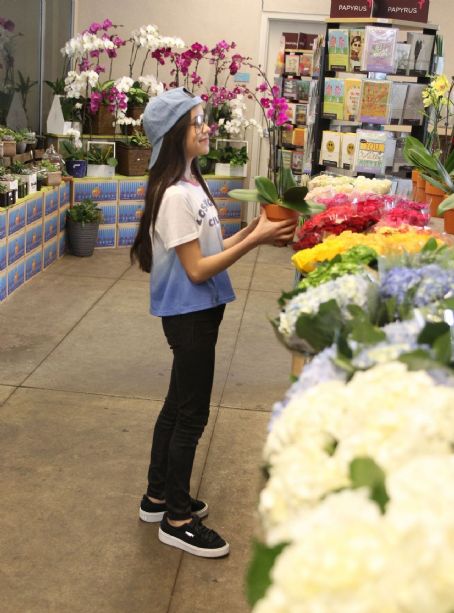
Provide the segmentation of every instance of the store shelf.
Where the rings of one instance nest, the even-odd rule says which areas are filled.
[[[310,49],[287,49],[287,48],[283,50],[286,53],[293,53],[308,54],[312,54],[314,50]]]
[[[334,24],[377,25],[393,26],[404,29],[413,30],[417,30],[426,29],[434,32],[438,31],[439,26],[434,24],[416,22],[404,20],[381,18],[372,18],[330,18],[326,19],[326,24]]]

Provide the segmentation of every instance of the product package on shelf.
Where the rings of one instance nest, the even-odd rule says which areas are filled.
[[[297,86],[298,80],[291,78],[284,78],[282,91],[283,93],[283,97],[289,100],[297,100]]]
[[[360,108],[360,121],[364,123],[382,124],[387,124],[389,115],[389,102],[392,82],[383,80],[371,80],[367,79],[363,81]]]
[[[348,70],[349,62],[349,30],[345,29],[328,29],[328,62],[329,70],[341,70],[343,71]]]
[[[409,70],[408,74],[415,76],[425,76],[430,71],[435,41],[435,36],[430,34],[425,34],[417,32],[408,32],[407,37],[407,41],[411,46],[409,61]]]
[[[409,75],[410,58],[411,48],[411,44],[398,42],[396,46],[395,72],[395,74],[402,75]]]
[[[310,76],[312,72],[312,54],[306,53],[304,53],[299,55],[299,74],[302,76]]]
[[[294,174],[302,174],[303,170],[304,152],[302,151],[293,151],[292,154],[291,165],[291,169]]]
[[[357,29],[351,29],[349,33],[349,70],[352,72],[357,72],[361,70],[362,61],[364,49],[365,29],[363,28],[359,28]]]
[[[294,103],[288,103],[288,107],[286,111],[287,116],[289,120],[292,124],[296,124],[296,104]]]
[[[323,114],[324,118],[342,120],[344,119],[344,79],[326,78],[325,81],[324,97],[323,102]]]
[[[291,145],[292,145],[293,137],[293,128],[286,128],[281,130],[281,142],[282,146]]]
[[[314,42],[313,48],[312,61],[312,69],[311,67],[312,76],[318,76],[320,73],[321,62],[322,60],[325,41],[325,36],[319,35]]]
[[[426,86],[422,84],[415,84],[411,83],[408,86],[405,102],[402,118],[402,123],[406,125],[418,126],[422,125],[424,108],[422,98],[422,93]]]
[[[295,105],[295,109],[294,122],[297,125],[306,125],[308,104],[300,103],[299,103]]]
[[[402,123],[403,115],[408,88],[408,83],[399,83],[393,82],[391,91],[390,104],[390,110],[389,123],[394,125],[398,125]]]
[[[398,30],[394,28],[389,28],[370,26],[366,26],[365,30],[364,51],[362,61],[362,69],[369,72],[393,73],[395,68],[395,60]]]
[[[292,53],[288,53],[285,57],[285,73],[293,75],[299,75],[299,65],[300,59],[298,54]]]
[[[320,164],[333,167],[338,167],[340,160],[341,142],[342,136],[340,132],[328,131],[323,131],[322,142],[320,154]]]
[[[312,34],[300,32],[298,38],[298,48],[304,50],[310,50],[313,48],[314,42],[317,39],[318,35],[316,34]]]
[[[305,128],[296,128],[293,130],[292,139],[292,145],[299,147],[304,147],[305,137]]]
[[[347,78],[344,82],[344,120],[351,121],[358,121],[360,100],[361,98],[361,94],[362,80],[355,78]]]
[[[280,149],[278,152],[278,164],[279,168],[291,168],[291,163],[292,153],[290,150]]]
[[[308,103],[311,81],[311,79],[306,77],[307,78],[302,78],[296,81],[296,99],[300,102]]]
[[[388,132],[387,135],[387,140],[385,146],[385,171],[389,171],[392,172],[394,161],[396,149],[396,140],[393,134]]]
[[[354,166],[357,136],[356,133],[342,133],[341,148],[340,167],[347,170],[351,170]]]
[[[385,168],[385,159],[387,136],[386,132],[380,132],[364,130],[358,130],[357,135],[355,162],[355,170],[357,173],[380,174],[384,174]]]
[[[289,33],[283,32],[282,36],[284,40],[285,49],[298,49],[298,42],[299,34],[297,33]]]

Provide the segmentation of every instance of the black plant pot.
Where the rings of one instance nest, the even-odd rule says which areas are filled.
[[[99,222],[83,223],[74,221],[70,218],[67,218],[66,228],[68,241],[69,250],[72,255],[83,257],[92,256],[96,244],[99,226]]]

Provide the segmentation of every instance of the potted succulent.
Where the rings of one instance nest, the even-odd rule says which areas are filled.
[[[16,142],[16,152],[17,154],[21,154],[25,152],[27,144],[25,139],[25,135],[23,131],[22,130],[14,133],[14,138]]]
[[[141,176],[147,173],[149,161],[151,156],[151,146],[147,136],[135,129],[133,135],[125,141],[117,141],[117,152],[118,166],[117,170],[119,174],[129,176]]]
[[[62,173],[59,165],[48,160],[41,160],[41,168],[45,173],[44,184],[48,186],[57,186],[61,184],[62,178]]]
[[[66,229],[70,253],[76,256],[83,257],[87,257],[92,255],[96,244],[98,233],[99,225],[102,220],[102,211],[98,208],[98,204],[89,197],[69,208],[67,212]]]
[[[15,155],[17,151],[16,147],[15,132],[7,128],[2,128],[0,131],[0,138],[3,143],[3,157],[11,157]]]
[[[82,178],[86,176],[87,172],[87,165],[86,154],[82,147],[77,146],[75,142],[71,139],[62,141],[60,145],[62,154],[65,162],[66,169],[69,175],[76,178]]]
[[[251,202],[260,202],[264,207],[268,219],[275,221],[280,221],[284,219],[295,219],[295,225],[300,214],[301,215],[308,217],[324,208],[310,205],[306,202],[305,198],[308,192],[307,187],[297,186],[296,182],[290,169],[286,168],[278,172],[275,183],[266,177],[255,177],[255,189],[236,189],[229,191],[228,195],[235,200]]]
[[[117,159],[115,157],[115,143],[109,143],[95,144],[88,142],[87,160],[88,164],[87,169],[87,177],[95,177],[110,178],[114,176],[117,163]]]

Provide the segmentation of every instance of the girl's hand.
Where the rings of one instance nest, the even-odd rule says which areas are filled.
[[[297,223],[297,221],[293,219],[277,222],[268,220],[264,209],[262,210],[256,226],[250,235],[256,240],[257,244],[270,244],[278,246],[284,246],[293,239]]]

